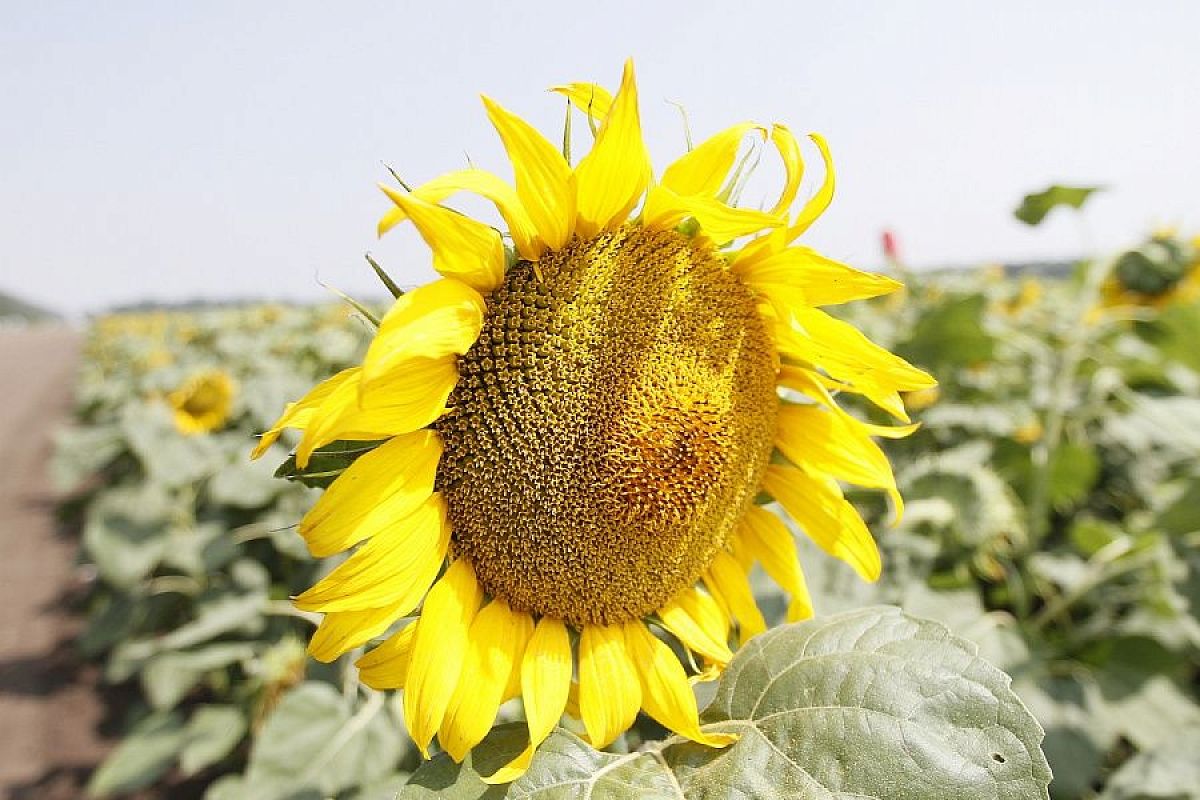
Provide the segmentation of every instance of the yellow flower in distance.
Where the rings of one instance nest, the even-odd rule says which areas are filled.
[[[173,410],[174,421],[178,430],[185,435],[208,433],[223,426],[229,417],[235,392],[235,383],[228,374],[220,370],[210,370],[193,376],[177,389],[169,394],[167,399]]]
[[[735,737],[701,728],[688,674],[668,642],[690,651],[706,677],[719,673],[737,645],[766,628],[746,577],[756,562],[791,595],[790,619],[813,613],[790,531],[756,500],[771,497],[824,549],[873,581],[881,572],[878,549],[838,481],[885,490],[901,505],[888,461],[871,436],[904,436],[914,426],[884,427],[862,423],[835,404],[834,391],[857,393],[907,422],[899,393],[933,386],[932,379],[817,307],[889,293],[900,285],[884,276],[862,273],[793,243],[829,205],[834,188],[829,151],[820,136],[812,136],[827,166],[822,186],[792,215],[803,171],[799,142],[784,125],[737,124],[704,141],[654,177],[642,136],[633,66],[628,62],[616,95],[593,84],[555,87],[591,119],[595,142],[576,166],[530,124],[487,97],[482,101],[513,165],[514,183],[475,168],[445,174],[409,192],[383,188],[396,206],[380,221],[380,233],[410,221],[430,247],[440,279],[401,296],[384,318],[362,364],[333,376],[289,408],[260,442],[259,455],[287,428],[303,429],[296,462],[333,441],[387,440],[340,474],[298,527],[316,557],[360,546],[346,561],[294,602],[302,609],[325,613],[309,652],[324,661],[392,632],[358,661],[362,681],[376,688],[403,688],[406,725],[424,754],[434,737],[459,762],[488,732],[503,701],[522,697],[531,741],[524,753],[488,779],[502,783],[520,775],[567,708],[577,713],[592,745],[605,748],[643,711],[683,737],[721,747]],[[748,136],[774,144],[787,171],[779,201],[765,212],[729,204],[739,151]],[[460,190],[492,200],[509,233],[441,205]]]

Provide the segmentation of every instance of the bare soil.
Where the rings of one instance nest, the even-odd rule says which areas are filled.
[[[0,330],[0,795],[15,800],[63,800],[84,797],[83,787],[93,768],[114,745],[107,735],[106,706],[100,694],[98,669],[81,661],[72,643],[82,623],[72,609],[72,598],[80,589],[75,570],[77,539],[56,524],[54,492],[47,473],[54,430],[69,418],[72,382],[79,355],[80,335],[66,327],[42,326],[16,330]]]

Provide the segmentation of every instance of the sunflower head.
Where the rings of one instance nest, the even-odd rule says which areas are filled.
[[[1137,306],[1161,308],[1174,302],[1190,300],[1200,296],[1200,255],[1194,242],[1190,243],[1175,236],[1173,231],[1161,231],[1155,233],[1141,246],[1121,254],[1113,264],[1112,271],[1102,288],[1102,303],[1106,306]]]
[[[833,199],[832,160],[822,137],[811,138],[826,167],[812,198],[794,209],[803,174],[801,145],[786,126],[740,123],[713,135],[654,176],[642,137],[633,67],[627,64],[616,95],[593,83],[572,83],[553,88],[589,118],[594,135],[589,152],[576,164],[529,124],[488,97],[483,102],[513,165],[513,183],[475,168],[445,174],[411,190],[382,187],[395,206],[378,224],[381,234],[408,221],[428,244],[441,279],[401,295],[383,320],[363,362],[328,379],[286,410],[255,451],[261,455],[286,427],[302,430],[295,459],[303,467],[317,450],[350,441],[374,443],[335,479],[298,528],[317,557],[357,547],[350,558],[295,601],[300,608],[325,613],[309,651],[323,661],[383,637],[358,663],[362,680],[376,688],[404,688],[405,722],[423,752],[434,738],[458,761],[487,733],[502,701],[521,696],[530,732],[529,748],[490,779],[504,782],[520,774],[563,713],[577,713],[593,746],[606,747],[643,712],[702,745],[725,746],[732,735],[703,729],[678,647],[705,678],[718,674],[736,646],[766,627],[746,579],[757,562],[790,593],[790,620],[813,613],[789,527],[763,501],[775,501],[820,547],[874,581],[882,567],[874,541],[841,488],[843,482],[885,490],[901,508],[890,466],[873,437],[906,435],[914,426],[871,426],[839,407],[833,392],[857,394],[907,423],[901,393],[928,389],[934,380],[818,307],[891,293],[900,285],[883,276],[860,272],[795,243]],[[734,206],[747,142],[753,151],[770,144],[784,167],[784,189],[769,210]],[[444,205],[465,190],[494,202],[507,234]]]
[[[222,370],[209,370],[192,376],[168,395],[167,399],[173,411],[174,420],[178,430],[185,435],[203,434],[219,429],[228,421],[236,388],[233,379]]]

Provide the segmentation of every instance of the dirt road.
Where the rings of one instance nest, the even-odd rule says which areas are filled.
[[[76,543],[56,529],[53,491],[46,472],[54,429],[67,418],[71,401],[71,381],[77,364],[80,337],[65,327],[38,327],[25,330],[0,330],[0,795],[15,800],[56,800],[82,797],[82,785],[96,763],[111,746],[97,732],[104,710],[96,694],[96,669],[80,664],[70,643],[80,624],[66,608],[66,594],[72,585]]]

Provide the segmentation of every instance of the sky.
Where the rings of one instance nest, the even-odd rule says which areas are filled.
[[[590,80],[615,88],[625,57],[635,58],[647,141],[659,171],[685,147],[677,101],[686,107],[696,139],[743,120],[778,121],[827,136],[838,167],[838,197],[804,241],[832,257],[866,268],[880,266],[879,233],[894,229],[906,260],[915,267],[1069,257],[1126,246],[1163,223],[1200,233],[1200,49],[1200,3],[1190,2],[731,2],[300,2],[41,2],[0,7],[0,290],[72,315],[145,299],[233,298],[329,299],[326,285],[369,298],[381,293],[362,256],[369,251],[404,285],[430,279],[430,253],[409,225],[376,240],[374,224],[390,205],[375,184],[388,179],[385,162],[415,183],[472,163],[511,176],[478,97],[483,91],[557,139],[562,135],[563,103],[544,89],[563,81]],[[1027,228],[1010,215],[1024,194],[1057,183],[1106,186],[1080,216],[1058,211],[1040,228]],[[764,156],[747,201],[769,200],[779,166]],[[577,153],[587,128],[576,118]]]

